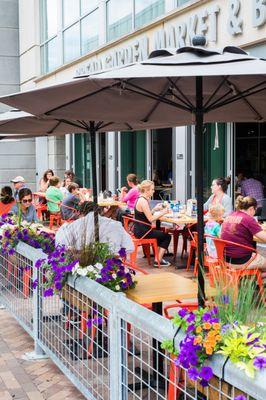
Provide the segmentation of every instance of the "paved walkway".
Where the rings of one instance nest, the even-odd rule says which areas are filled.
[[[23,355],[27,352],[33,351],[33,341],[31,338],[16,321],[6,310],[0,310],[0,400],[83,400],[85,399],[80,393],[53,363],[50,359],[38,361],[27,361],[23,359]]]

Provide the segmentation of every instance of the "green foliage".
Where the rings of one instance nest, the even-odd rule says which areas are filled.
[[[266,318],[266,314],[264,302],[257,290],[256,285],[256,279],[252,277],[243,277],[240,282],[238,289],[234,289],[230,284],[225,291],[224,286],[219,282],[216,283],[217,293],[214,300],[219,309],[219,316],[223,324],[231,324],[236,321],[240,324],[248,325],[252,324],[256,324]]]

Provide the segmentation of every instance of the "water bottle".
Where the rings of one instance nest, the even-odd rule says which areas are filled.
[[[178,217],[179,208],[177,204],[175,206],[174,204],[172,211],[173,209],[173,217],[176,218]]]

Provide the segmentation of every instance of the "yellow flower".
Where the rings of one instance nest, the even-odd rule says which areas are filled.
[[[196,329],[196,333],[201,333],[202,331],[202,329],[199,325]]]

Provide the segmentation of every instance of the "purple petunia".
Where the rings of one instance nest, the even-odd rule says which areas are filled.
[[[37,288],[38,284],[38,279],[35,279],[32,283],[32,288],[35,289]]]
[[[54,292],[52,288],[49,288],[45,290],[44,291],[43,293],[44,297],[48,297],[53,296]]]
[[[126,249],[125,248],[121,248],[118,253],[121,258],[125,258],[126,256]]]
[[[266,368],[266,357],[262,356],[259,356],[255,358],[254,363],[253,363],[256,368],[261,369]]]
[[[236,396],[234,399],[235,400],[247,400],[247,397],[241,394],[241,395]]]
[[[188,323],[194,322],[196,318],[196,316],[192,313],[190,313],[187,318],[188,319],[186,319]]]
[[[213,372],[211,367],[205,366],[200,370],[199,376],[203,379],[201,380],[208,381],[213,377]]]
[[[186,308],[183,308],[178,311],[178,315],[182,318],[183,318],[187,315],[188,311]]]
[[[191,368],[189,368],[188,371],[188,375],[189,379],[194,380],[192,381],[196,381],[198,379],[199,375],[199,373],[197,369],[193,367]]]
[[[102,317],[98,317],[96,318],[90,319],[87,321],[87,325],[90,329],[92,326],[93,325],[101,326],[103,322],[103,318]]]

